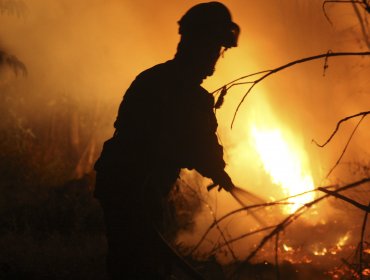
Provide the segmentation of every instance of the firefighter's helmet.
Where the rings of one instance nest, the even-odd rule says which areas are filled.
[[[240,29],[238,25],[232,21],[231,14],[226,6],[219,2],[214,1],[205,3],[198,4],[189,9],[179,21],[179,33],[186,38],[207,38],[215,41],[226,48],[236,47]]]

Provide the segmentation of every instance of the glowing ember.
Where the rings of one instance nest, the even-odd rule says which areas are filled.
[[[281,186],[285,195],[292,196],[315,189],[311,173],[307,167],[304,170],[304,161],[307,157],[304,150],[296,145],[293,138],[288,143],[279,130],[260,130],[255,127],[252,127],[252,135],[254,139],[256,149],[263,163],[265,171],[270,175],[274,184]],[[309,193],[304,195],[288,199],[295,205],[286,206],[285,211],[289,213],[292,213],[302,205],[314,199],[314,193]]]
[[[370,276],[370,268],[367,268],[362,271],[362,275],[366,276]]]
[[[349,233],[345,233],[347,234],[345,235],[339,239],[338,243],[337,244],[338,249],[340,249],[345,245],[348,240],[350,236]]]
[[[328,250],[325,248],[324,248],[320,250],[316,250],[312,253],[316,256],[325,256],[327,254]]]
[[[285,244],[283,244],[283,247],[286,252],[293,251],[293,248]]]
[[[365,249],[363,252],[366,254],[370,254],[370,249]]]

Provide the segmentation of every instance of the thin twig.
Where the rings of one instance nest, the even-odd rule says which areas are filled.
[[[323,147],[327,145],[332,139],[336,134],[339,129],[340,125],[344,122],[356,117],[361,116],[365,117],[366,115],[370,114],[370,111],[365,111],[363,112],[362,112],[346,117],[342,119],[337,123],[336,127],[330,136],[323,144],[319,144],[316,140],[312,139],[312,142],[316,144],[319,147]]]
[[[233,250],[230,245],[227,241],[227,239],[223,231],[220,227],[218,223],[216,223],[216,226],[218,230],[219,231],[222,238],[225,242],[227,247],[231,254],[235,262],[237,259],[237,258]],[[216,220],[216,218],[214,215],[214,219]]]
[[[367,213],[366,211],[364,218],[361,233],[360,244],[359,261],[359,271],[360,279],[363,280],[363,272],[362,274],[363,266],[363,248],[364,238],[367,221],[369,210]],[[370,210],[370,204],[369,202],[368,207]]]
[[[235,83],[237,82],[244,79],[257,75],[269,72],[272,70],[264,70],[262,71],[261,71],[246,75],[236,79],[230,82],[215,90],[210,94],[215,94],[219,91],[222,90],[226,85],[226,88],[227,90],[231,88],[234,85],[239,85],[239,83]],[[240,84],[244,84],[245,83],[240,83]]]
[[[339,164],[343,157],[353,137],[353,136],[357,130],[362,121],[366,115],[363,115],[353,130],[342,152],[340,156],[334,165],[327,174],[326,177],[327,179],[330,175]]]
[[[246,233],[234,238],[229,240],[226,242],[222,244],[220,244],[216,247],[214,247],[214,248],[210,254],[212,255],[214,254],[223,247],[227,245],[228,244],[230,244],[245,238],[259,233],[265,231],[275,228],[278,225],[272,225],[274,226],[270,226],[259,229]]]
[[[319,188],[317,188],[315,189],[303,192],[302,193],[290,196],[276,201],[274,202],[282,202],[288,200],[292,200],[290,199],[305,195],[311,193],[319,191]],[[328,185],[330,186],[322,187],[320,188],[327,189],[334,188],[338,188],[338,185]]]

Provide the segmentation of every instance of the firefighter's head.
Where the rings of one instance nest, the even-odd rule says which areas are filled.
[[[196,40],[201,42],[207,40],[210,42],[216,43],[226,48],[236,47],[239,33],[240,30],[238,25],[232,21],[231,15],[226,6],[219,2],[209,2],[207,3],[203,3],[196,5],[189,9],[179,21],[179,33],[184,40]]]
[[[181,36],[181,40],[179,44],[178,51],[178,56],[184,56],[191,61],[196,64],[199,69],[203,68],[205,77],[213,74],[215,65],[222,51],[229,48],[237,46],[237,42],[240,30],[238,25],[232,21],[231,15],[226,6],[218,2],[209,2],[198,4],[189,9],[179,21],[179,33]]]

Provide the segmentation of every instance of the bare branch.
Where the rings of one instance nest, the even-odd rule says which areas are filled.
[[[276,201],[274,202],[281,202],[292,199],[293,198],[294,198],[305,195],[306,194],[319,191],[319,190],[317,187],[316,189],[303,192],[299,194],[293,195],[289,197],[284,198]],[[320,188],[327,189],[334,188],[338,188],[338,185],[329,185],[331,186],[322,187]]]
[[[325,193],[340,199],[347,202],[364,211],[368,213],[369,211],[370,213],[370,207],[367,206],[359,203],[358,202],[340,194],[334,191],[332,191],[322,188],[317,188],[321,191]]]
[[[242,98],[237,107],[233,116],[231,124],[231,129],[235,121],[236,116],[241,106],[245,99],[254,87],[269,76],[273,74],[295,65],[309,61],[315,60],[323,58],[342,56],[366,56],[370,55],[370,51],[366,52],[347,52],[327,53],[313,56],[304,58],[290,62],[286,64],[271,70],[267,70],[254,73],[244,76],[231,82],[226,85],[228,90],[235,85],[251,84],[249,88]],[[264,74],[262,76],[252,81],[242,82],[238,82],[246,78],[252,77],[260,74]],[[224,86],[214,92],[214,93],[222,89],[225,85]]]

